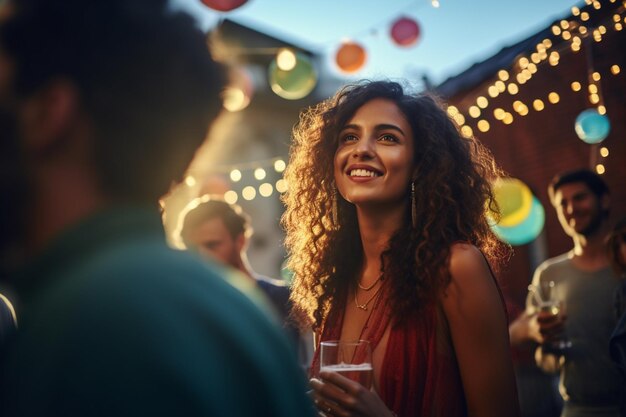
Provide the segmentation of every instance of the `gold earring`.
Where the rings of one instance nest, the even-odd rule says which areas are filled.
[[[411,184],[411,193],[410,197],[411,203],[411,216],[412,224],[413,228],[416,228],[417,224],[417,211],[415,193],[415,184],[413,181]]]
[[[333,226],[338,229],[339,227],[338,219],[337,194],[337,190],[335,186],[333,186],[332,196],[331,201],[331,214]]]

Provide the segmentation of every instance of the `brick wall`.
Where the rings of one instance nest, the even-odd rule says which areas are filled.
[[[606,171],[603,175],[612,192],[612,221],[626,214],[626,53],[626,29],[619,31],[610,26],[602,41],[598,43],[589,38],[592,48],[592,65],[601,76],[601,90],[612,127],[609,137],[599,145],[591,146],[579,140],[574,130],[575,117],[583,110],[590,107],[587,90],[588,72],[587,50],[584,43],[581,50],[575,54],[569,48],[561,50],[559,64],[551,67],[546,60],[538,66],[538,70],[526,84],[520,86],[519,93],[513,96],[506,92],[495,98],[488,97],[487,88],[497,80],[497,74],[482,84],[461,92],[448,99],[449,103],[457,107],[465,114],[466,124],[472,128],[474,133],[493,153],[498,163],[512,176],[520,179],[529,185],[546,210],[546,223],[544,231],[548,258],[569,250],[572,246],[571,239],[564,234],[548,199],[546,188],[553,175],[561,171],[585,167],[596,169],[591,160],[597,155],[597,161],[605,166]],[[516,303],[522,304],[533,269],[529,257],[532,248],[526,245],[513,248],[515,252],[508,265],[498,275],[506,291]],[[489,105],[477,119],[468,115],[467,110],[471,105],[475,105],[477,96],[483,96],[489,99]],[[493,112],[498,107],[511,113],[515,119],[508,126],[495,118]],[[511,106],[516,99],[528,105],[529,113],[525,116],[519,115]],[[479,131],[476,124],[481,118],[489,121],[490,129],[486,132]],[[541,99],[546,107],[541,111],[534,110],[532,104],[534,99]],[[553,105],[547,100],[550,92],[556,92],[560,97],[560,101]],[[573,92],[570,85],[574,80],[583,84],[580,92]],[[607,147],[610,153],[606,159],[599,156],[599,147]],[[617,64],[622,71],[614,76],[610,68]],[[517,67],[505,68],[512,74]]]

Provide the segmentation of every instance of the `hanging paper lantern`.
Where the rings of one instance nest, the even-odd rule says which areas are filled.
[[[589,144],[596,144],[601,142],[608,136],[611,127],[608,117],[599,113],[594,109],[587,109],[580,113],[576,119],[575,124],[575,130],[579,138],[583,141]]]
[[[317,82],[317,74],[313,65],[309,58],[305,55],[299,52],[290,52],[295,59],[292,61],[290,56],[279,54],[270,64],[268,71],[269,80],[271,88],[276,94],[285,99],[294,100],[300,99],[308,95],[314,88]]]
[[[499,226],[510,227],[518,225],[526,219],[531,211],[533,198],[532,193],[528,186],[518,179],[512,178],[501,178],[494,185],[494,191],[495,199],[498,204],[500,211],[500,216]]]
[[[249,0],[201,0],[203,4],[212,9],[222,12],[227,12],[235,9],[245,4]]]
[[[420,37],[421,31],[417,22],[413,19],[406,17],[402,17],[394,22],[391,28],[391,37],[396,44],[403,47],[408,47],[414,45]]]
[[[359,71],[365,64],[367,55],[365,49],[357,43],[353,42],[343,42],[336,53],[336,63],[340,70],[346,73],[353,73]]]
[[[545,212],[543,207],[537,198],[533,196],[530,212],[526,219],[517,225],[512,227],[505,227],[498,225],[491,225],[493,231],[499,239],[512,245],[521,245],[529,243],[536,239],[543,229],[545,222]]]

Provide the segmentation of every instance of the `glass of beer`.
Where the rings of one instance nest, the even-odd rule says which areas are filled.
[[[362,385],[367,389],[371,389],[373,378],[372,355],[370,343],[364,340],[357,341],[327,341],[321,342],[320,363],[320,371],[335,372],[340,374]]]
[[[535,300],[535,304],[539,312],[540,312],[545,316],[553,316],[557,317],[564,312],[564,303],[558,296],[556,293],[556,286],[554,281],[542,281],[538,287],[530,285],[528,289],[532,292]],[[571,341],[567,337],[566,335],[561,335],[561,337],[556,340],[543,344],[544,351],[561,355],[565,353],[572,345]]]

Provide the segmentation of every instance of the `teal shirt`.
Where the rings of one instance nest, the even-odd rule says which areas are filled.
[[[217,269],[198,260],[190,254],[172,250],[165,243],[158,213],[142,209],[121,208],[100,213],[66,232],[50,246],[20,278],[18,291],[20,328],[4,357],[0,393],[0,414],[6,416],[288,416],[313,416],[313,408],[306,394],[305,381],[290,347],[275,325],[249,300],[222,279]]]

